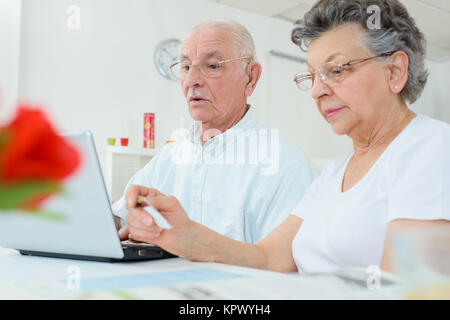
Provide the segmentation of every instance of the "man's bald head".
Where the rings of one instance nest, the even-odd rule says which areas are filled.
[[[236,54],[238,56],[249,56],[251,57],[250,61],[256,61],[256,53],[254,41],[251,35],[246,28],[242,25],[232,20],[212,20],[201,23],[192,28],[191,33],[204,29],[208,30],[212,30],[223,31],[229,34],[231,40],[235,46],[237,51]]]

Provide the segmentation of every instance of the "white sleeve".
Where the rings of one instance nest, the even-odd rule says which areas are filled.
[[[257,212],[261,212],[256,220],[250,228],[253,230],[251,239],[245,239],[249,242],[256,242],[264,238],[268,235],[286,219],[292,212],[299,200],[305,193],[312,180],[312,173],[307,158],[297,163],[291,168],[286,168],[282,177],[271,186],[264,188],[265,193],[259,197],[258,206]]]
[[[388,221],[399,219],[426,220],[450,220],[450,137],[449,130],[444,130],[441,134],[430,136],[425,136],[421,138],[419,143],[412,143],[408,146],[402,146],[402,150],[393,156],[389,168],[388,191]]]
[[[153,182],[152,184],[151,178],[155,176],[154,174],[158,155],[154,156],[147,165],[132,176],[132,177],[128,182],[124,190],[122,197],[112,204],[112,210],[114,215],[120,217],[122,225],[126,224],[125,222],[125,218],[127,214],[125,197],[128,189],[130,185],[139,185],[149,187],[153,187]]]

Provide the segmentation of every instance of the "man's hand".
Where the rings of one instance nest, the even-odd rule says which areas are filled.
[[[171,196],[166,196],[156,189],[148,188],[141,186],[133,185],[128,188],[126,196],[126,205],[128,213],[126,217],[127,225],[123,231],[123,235],[129,233],[129,239],[134,241],[152,243],[176,255],[188,258],[192,255],[191,249],[195,236],[193,229],[195,223],[189,219],[183,208],[175,197]],[[162,229],[157,226],[152,216],[136,204],[139,196],[145,197],[167,220],[172,225],[172,229]]]
[[[119,237],[121,241],[126,240],[129,238],[128,234],[129,234],[127,226],[122,227],[121,224],[120,217],[116,216],[114,216],[114,220],[117,231],[118,231]]]
[[[121,227],[119,231],[118,230],[119,237],[121,241],[128,240],[129,238],[129,232],[128,225],[124,225],[126,226]]]

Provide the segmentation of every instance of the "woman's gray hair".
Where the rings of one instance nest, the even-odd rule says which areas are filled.
[[[237,22],[233,20],[229,19],[218,19],[204,22],[194,27],[192,30],[193,31],[200,28],[215,28],[225,30],[230,32],[232,40],[235,42],[238,51],[237,54],[241,56],[250,56],[252,61],[256,61],[256,53],[255,46],[253,38],[249,32],[244,26]]]
[[[425,67],[426,41],[424,35],[418,28],[414,20],[409,14],[405,6],[397,0],[320,0],[305,14],[304,18],[297,21],[291,36],[292,41],[302,49],[306,51],[311,41],[318,38],[324,33],[334,28],[347,23],[356,23],[363,27],[364,31],[361,36],[363,47],[369,54],[376,55],[392,51],[404,51],[409,57],[408,80],[404,88],[400,94],[403,100],[413,103],[420,97],[428,78],[428,72]],[[370,20],[374,13],[371,8],[379,9],[380,24],[370,28]]]

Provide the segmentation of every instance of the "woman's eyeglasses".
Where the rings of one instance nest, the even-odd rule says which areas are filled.
[[[345,77],[350,67],[373,59],[382,57],[386,57],[390,56],[397,51],[391,51],[379,55],[367,58],[351,60],[349,62],[348,59],[345,55],[341,54],[337,56],[334,60],[325,64],[321,67],[317,69],[315,73],[303,72],[299,73],[295,75],[294,80],[300,90],[305,91],[309,90],[313,87],[316,74],[318,75],[320,80],[326,84],[331,85],[341,82]]]

